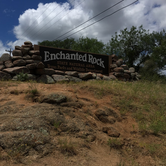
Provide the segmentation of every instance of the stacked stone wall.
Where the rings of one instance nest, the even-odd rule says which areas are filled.
[[[90,80],[94,79],[99,80],[114,80],[118,79],[119,80],[128,81],[133,80],[141,78],[140,77],[138,73],[135,73],[135,69],[133,68],[128,68],[127,65],[123,64],[123,60],[122,59],[118,59],[116,55],[112,55],[112,62],[113,62],[110,66],[110,71],[111,71],[109,76],[101,75],[103,74],[91,73],[80,73],[76,71],[65,71],[55,70],[51,68],[46,68],[42,61],[39,50],[34,50],[34,47],[31,42],[27,41],[20,47],[21,46],[15,46],[15,50],[12,51],[13,56],[9,56],[11,55],[6,53],[0,57],[0,80],[16,80],[18,79],[17,75],[21,73],[27,73],[27,78],[30,80],[34,80],[38,82],[51,83],[55,83],[61,81],[65,81],[69,82],[70,81],[79,82],[83,80]]]

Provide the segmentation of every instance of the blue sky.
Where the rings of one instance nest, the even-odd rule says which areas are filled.
[[[5,49],[14,48],[15,44],[21,46],[24,41],[30,40],[33,44],[37,44],[38,41],[49,40],[54,40],[54,39],[93,17],[104,10],[120,1],[114,0],[58,0],[54,1],[48,0],[33,0],[29,1],[25,0],[0,0],[0,20],[1,24],[0,29],[0,57],[5,51]],[[106,43],[110,40],[112,35],[121,30],[127,27],[144,25],[142,26],[146,29],[148,29],[151,31],[159,31],[166,28],[166,0],[139,0],[137,3],[117,13],[112,16],[107,18],[70,37],[77,38],[82,37],[92,37],[101,40]],[[119,9],[124,6],[130,4],[136,0],[124,0],[123,2],[99,16],[93,19],[65,36],[64,37],[83,28],[109,14]]]
[[[0,0],[0,20],[1,24],[0,31],[0,40],[4,43],[5,43],[11,40],[16,40],[16,36],[14,35],[13,30],[14,26],[18,25],[19,24],[18,20],[19,16],[23,14],[27,9],[35,9],[37,8],[39,3],[50,3],[55,1],[49,0],[29,0],[31,1],[23,0]],[[61,3],[67,2],[64,0],[56,0],[56,2]]]

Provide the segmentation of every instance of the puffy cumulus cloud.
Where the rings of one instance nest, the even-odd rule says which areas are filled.
[[[108,1],[108,0],[73,0],[69,0],[65,3],[58,4],[57,2],[43,4],[41,3],[39,4],[37,9],[29,9],[24,12],[19,18],[19,25],[15,26],[13,31],[18,41],[8,43],[8,45],[14,47],[14,45],[21,45],[25,40],[29,40],[36,44],[39,41],[48,40],[52,40],[57,39],[57,37],[76,27],[82,23],[98,14],[109,7],[117,3],[117,1],[115,0]],[[134,25],[134,26],[138,26],[143,25],[143,27],[152,31],[154,30],[157,31],[164,29],[166,29],[166,18],[164,15],[166,7],[166,0],[139,0],[137,3],[125,9],[120,11],[109,17],[79,32],[72,36],[71,37],[77,38],[82,36],[86,37],[90,37],[97,38],[107,43],[115,33],[125,28],[129,28]],[[61,39],[77,31],[102,18],[107,15],[112,13],[124,6],[134,2],[134,0],[126,0],[113,8],[80,27],[59,39]]]
[[[166,18],[164,15],[165,11],[164,11],[166,7],[166,1],[164,0],[150,0],[152,1],[144,0],[140,0],[138,4],[130,7],[129,6],[128,10],[125,10],[126,18],[130,18],[129,25],[140,26],[138,25],[143,25],[144,27],[145,28],[150,30],[151,31],[159,31],[163,29],[166,29]]]

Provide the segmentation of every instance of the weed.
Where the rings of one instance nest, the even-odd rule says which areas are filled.
[[[54,126],[56,130],[59,128],[60,124],[60,122],[54,122]]]
[[[36,83],[35,83],[31,81],[29,83],[29,89],[27,90],[27,94],[26,98],[31,99],[32,99],[33,103],[34,102],[38,100],[38,96],[40,95],[39,91],[38,91]]]
[[[21,73],[17,74],[17,80],[20,81],[27,81],[28,79],[28,74],[27,73],[19,72]]]
[[[142,136],[145,137],[148,133],[148,128],[145,122],[144,121],[140,121],[139,124],[139,129]]]
[[[63,154],[67,154],[69,156],[77,155],[77,152],[72,142],[67,140],[68,139],[61,140],[60,138],[59,141],[58,141],[60,145],[60,150]]]
[[[121,140],[116,138],[109,138],[108,142],[107,142],[111,150],[111,148],[119,149],[122,148],[123,144]]]
[[[121,161],[119,162],[121,163],[117,163],[117,166],[125,166],[125,163]]]
[[[157,144],[156,144],[150,143],[152,144],[147,144],[146,147],[150,154],[152,155],[156,153],[159,149],[161,145]]]
[[[15,95],[19,95],[20,92],[16,89],[15,90],[11,90],[10,93]]]

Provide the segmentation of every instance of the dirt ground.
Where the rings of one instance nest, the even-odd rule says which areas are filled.
[[[0,166],[20,166],[24,165],[47,166],[116,166],[127,165],[153,166],[166,165],[166,162],[162,161],[154,155],[153,150],[148,148],[145,145],[152,143],[160,144],[160,141],[166,137],[157,137],[153,135],[142,135],[139,131],[138,125],[134,118],[129,114],[121,115],[118,107],[115,107],[113,103],[111,94],[105,96],[101,98],[94,95],[94,91],[86,87],[77,87],[77,84],[46,84],[7,82],[1,82],[0,85]]]

